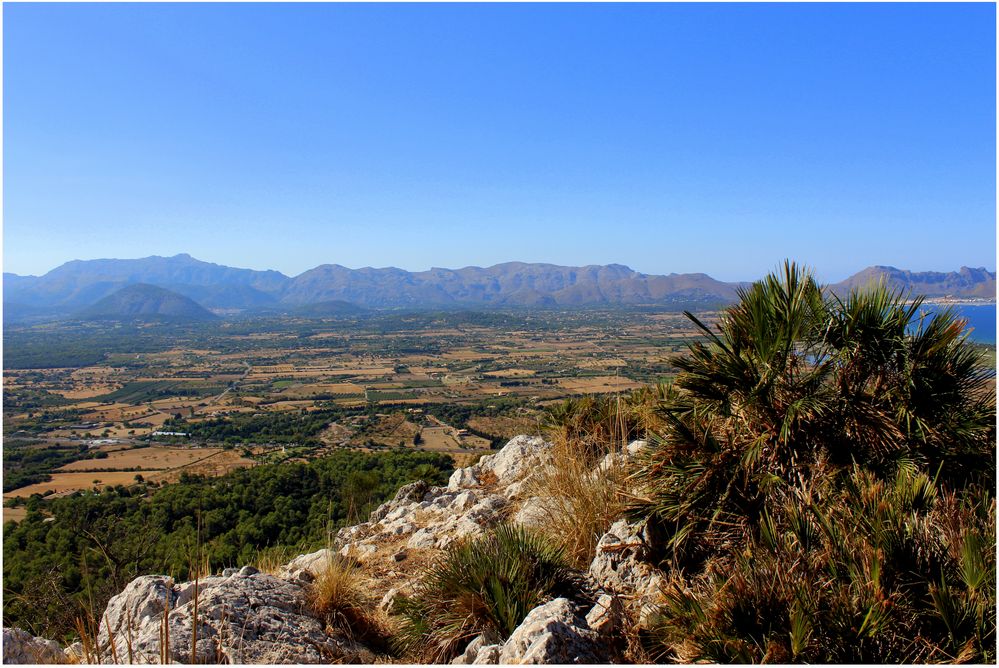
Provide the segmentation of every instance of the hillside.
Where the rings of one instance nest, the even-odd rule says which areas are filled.
[[[109,320],[166,319],[178,321],[202,321],[215,319],[216,316],[192,300],[184,296],[157,286],[139,283],[126,286],[77,313],[76,317],[86,320]]]
[[[955,272],[915,272],[888,266],[871,266],[830,287],[835,294],[844,294],[855,288],[862,288],[883,280],[894,289],[935,298],[945,297],[995,299],[996,295],[996,274],[985,269],[964,267]]]

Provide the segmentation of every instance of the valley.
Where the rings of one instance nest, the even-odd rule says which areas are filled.
[[[212,323],[145,323],[98,328],[76,322],[10,327],[5,331],[4,435],[5,519],[18,519],[28,496],[59,497],[81,490],[143,482],[154,485],[177,481],[183,475],[219,475],[261,463],[307,461],[340,449],[374,452],[400,449],[443,453],[463,465],[518,433],[538,433],[546,407],[577,394],[622,394],[673,375],[671,361],[696,334],[681,312],[620,310],[383,312],[323,319],[285,318],[232,320]],[[716,313],[706,311],[698,316],[711,323]],[[63,356],[60,366],[42,366]]]

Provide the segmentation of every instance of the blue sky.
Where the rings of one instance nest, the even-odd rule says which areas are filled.
[[[813,265],[823,280],[836,280],[873,263],[927,271],[996,265],[995,9],[994,5],[238,5],[8,4],[3,7],[4,271],[41,274],[67,260],[188,253],[208,261],[295,274],[322,263],[426,269],[522,260],[572,264],[619,262],[648,273],[703,271],[723,280],[756,279],[787,256]]]

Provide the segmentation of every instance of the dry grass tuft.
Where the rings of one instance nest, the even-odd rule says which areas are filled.
[[[539,498],[538,506],[544,529],[563,549],[571,565],[576,568],[585,568],[593,558],[598,539],[623,512],[625,505],[618,493],[625,474],[620,463],[598,468],[588,457],[581,457],[571,442],[555,442],[551,464],[531,479],[527,485],[528,494]]]
[[[277,575],[285,564],[286,564],[296,555],[295,551],[287,547],[268,547],[258,551],[253,565],[261,572],[272,575]]]
[[[312,612],[325,623],[327,627],[374,649],[383,649],[387,647],[388,632],[385,623],[374,613],[375,607],[368,595],[370,590],[363,575],[354,561],[342,557],[334,553],[330,557],[326,567],[309,587],[307,603]]]

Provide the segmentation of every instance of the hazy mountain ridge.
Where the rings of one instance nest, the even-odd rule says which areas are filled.
[[[234,268],[202,261],[185,254],[124,260],[109,259],[68,262],[39,277],[4,274],[4,301],[22,310],[70,313],[94,304],[127,286],[141,283],[158,286],[193,300],[206,309],[254,310],[342,302],[366,308],[483,307],[556,307],[661,305],[682,302],[723,303],[735,300],[737,289],[747,283],[722,282],[702,273],[655,275],[641,273],[619,264],[571,267],[542,263],[507,262],[489,267],[435,268],[415,273],[392,267],[351,269],[337,264],[324,264],[291,278],[277,271]],[[958,272],[917,272],[876,265],[863,270],[841,282],[830,285],[831,291],[841,294],[884,278],[894,287],[931,297],[995,299],[996,275],[983,268],[962,267]]]

